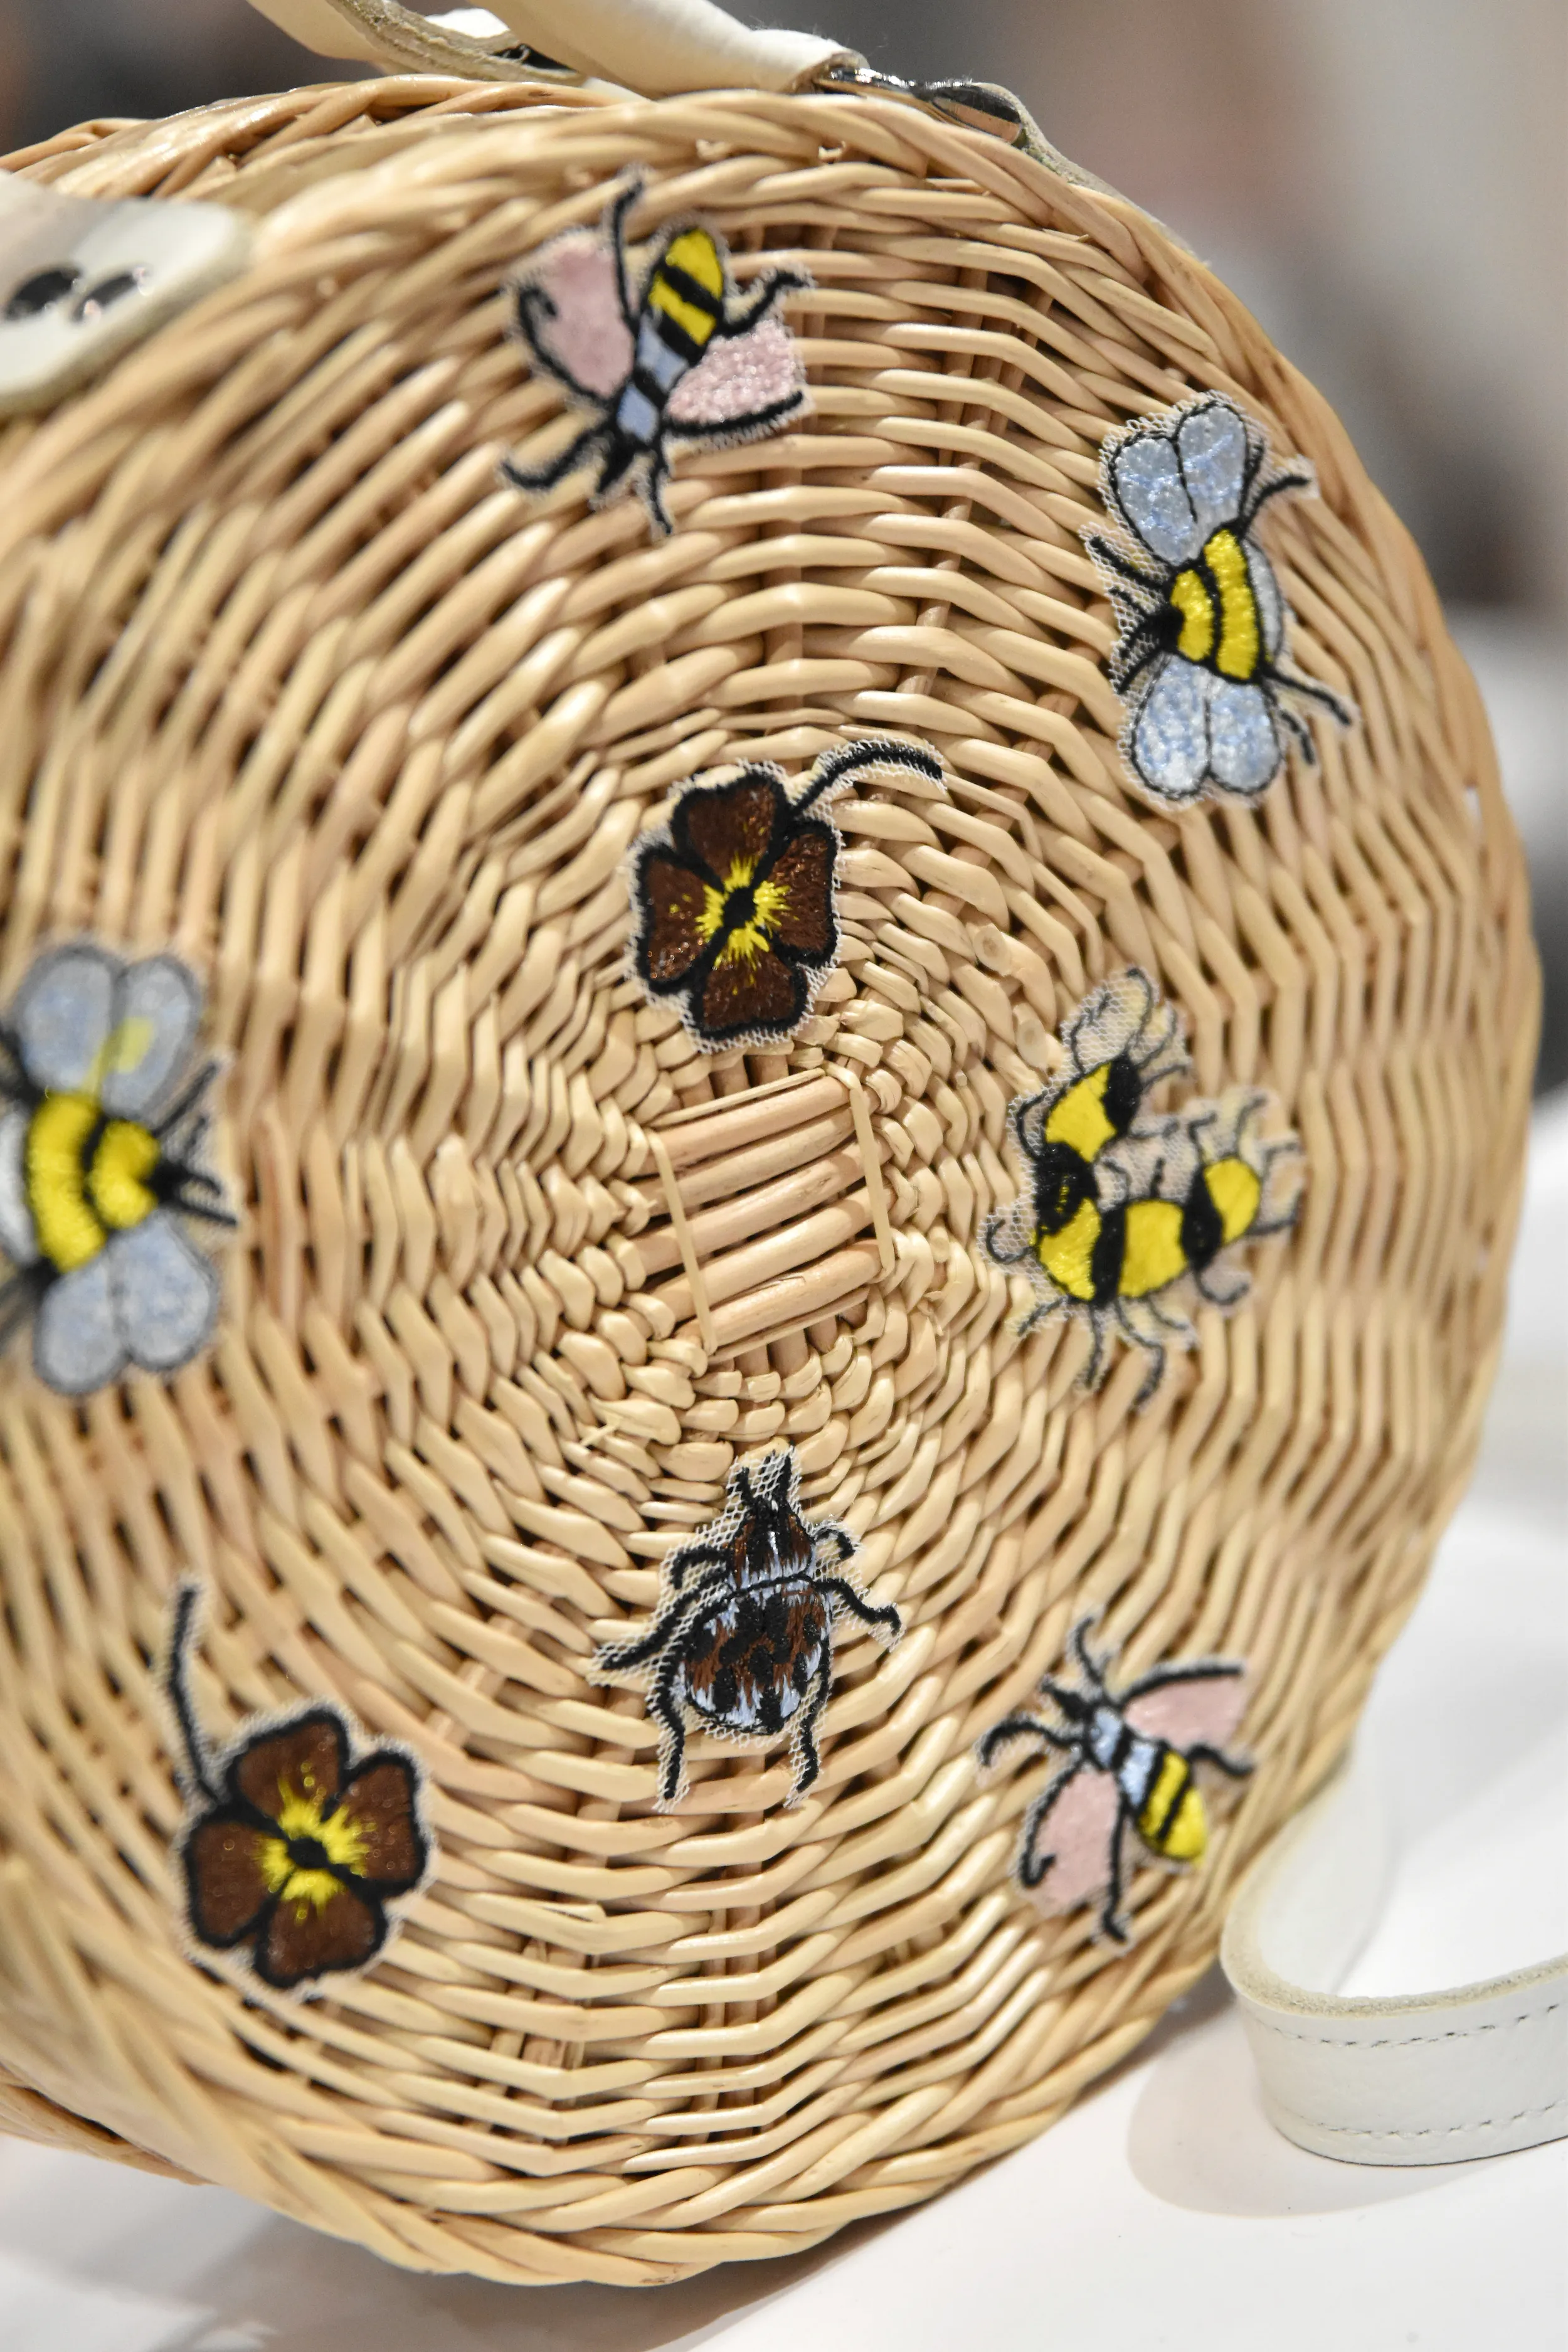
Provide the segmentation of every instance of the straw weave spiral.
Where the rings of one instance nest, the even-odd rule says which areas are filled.
[[[1521,867],[1478,704],[1419,562],[1324,405],[1204,268],[1136,209],[891,98],[712,95],[654,104],[413,79],[308,90],[143,126],[91,125],[13,163],[79,194],[203,195],[255,216],[256,266],[48,418],[0,430],[0,1003],[44,942],[85,932],[139,953],[172,947],[203,975],[222,1078],[216,1153],[244,1214],[211,1356],[75,1406],[0,1367],[0,2121],[224,2183],[405,2264],[513,2280],[642,2283],[804,2246],[852,2219],[912,2202],[1043,2127],[1208,1964],[1236,1874],[1338,1755],[1468,1471],[1498,1335],[1534,1038]],[[1017,1189],[1003,1149],[1006,1103],[1057,1066],[1057,1026],[1096,980],[1137,962],[1185,1016],[1197,1087],[1268,1086],[1307,1151],[1300,1227],[1250,1258],[1257,1287],[1137,1412],[1138,1350],[1086,1395],[1081,1327],[1020,1339],[980,1227]],[[1210,386],[1231,391],[1321,483],[1264,526],[1294,613],[1293,657],[1363,713],[1252,809],[1155,813],[1122,775],[1108,606],[1082,544],[1106,431]],[[633,499],[590,511],[581,478],[534,505],[498,483],[497,463],[561,415],[504,335],[503,274],[563,226],[595,222],[626,164],[647,175],[634,235],[694,208],[724,230],[743,281],[762,254],[804,257],[817,290],[790,305],[815,413],[779,438],[678,461],[662,544]],[[300,1696],[328,1695],[427,1763],[438,1866],[383,1963],[318,2001],[242,1996],[183,1953],[170,1851],[181,1808],[157,1678],[171,1591],[189,1569],[214,1595],[194,1686],[212,1738]],[[841,801],[844,954],[789,1052],[707,1056],[625,976],[626,848],[690,774],[755,756],[801,774],[832,744],[891,732],[941,751],[952,790],[888,778]],[[735,1460],[789,1441],[811,1509],[853,1527],[868,1591],[904,1613],[897,1649],[843,1633],[817,1788],[788,1812],[789,1757],[693,1741],[689,1794],[659,1814],[645,1697],[586,1679],[594,1647],[655,1607],[661,1556],[716,1514]],[[1138,1879],[1134,1945],[1110,1955],[1084,1913],[1042,1921],[1007,1877],[1036,1769],[977,1779],[973,1740],[1029,1692],[1089,1606],[1129,1671],[1182,1654],[1247,1658],[1257,1764],[1201,1873]]]

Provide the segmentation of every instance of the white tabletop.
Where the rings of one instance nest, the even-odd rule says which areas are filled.
[[[0,2345],[5,2352],[949,2352],[973,2345],[1011,2352],[1561,2352],[1568,2335],[1568,2143],[1467,2165],[1405,2169],[1354,2168],[1304,2154],[1277,2137],[1263,2117],[1240,2026],[1217,1973],[1053,2131],[921,2209],[857,2229],[795,2260],[727,2268],[678,2287],[517,2289],[402,2273],[224,2191],[185,2188],[78,2157],[0,2140]],[[1568,1501],[1568,1097],[1539,1118],[1507,1353],[1479,1472],[1413,1621],[1380,1676],[1364,1727],[1399,1826],[1398,1872],[1384,1920],[1345,1989],[1367,1993],[1427,1990],[1500,1971],[1568,1948],[1568,1621],[1563,1575]]]

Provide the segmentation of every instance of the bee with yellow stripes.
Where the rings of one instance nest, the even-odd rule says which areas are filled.
[[[1013,1101],[1007,1120],[1014,1149],[1031,1176],[1034,1237],[1056,1235],[1070,1229],[1095,1191],[1094,1164],[1106,1147],[1139,1129],[1147,1097],[1159,1081],[1181,1074],[1188,1066],[1177,1016],[1147,974],[1133,966],[1102,983],[1088,995],[1062,1026],[1061,1040],[1068,1059],[1064,1074],[1039,1093]]]
[[[642,193],[642,180],[633,175],[618,188],[601,231],[569,230],[549,241],[510,281],[516,333],[535,366],[552,377],[590,420],[563,449],[536,466],[505,458],[501,477],[512,487],[535,494],[547,490],[592,462],[598,466],[593,502],[600,506],[628,487],[637,488],[658,535],[672,529],[664,494],[674,441],[722,446],[771,434],[807,408],[808,394],[796,348],[775,310],[783,295],[809,288],[812,279],[799,268],[765,269],[739,292],[722,237],[700,222],[688,220],[665,228],[634,296],[625,245],[626,218]]]
[[[1077,1687],[1047,1675],[1037,1688],[1056,1716],[1026,1709],[1009,1715],[984,1734],[975,1748],[979,1768],[989,1771],[1007,1748],[1024,1739],[1068,1759],[1027,1809],[1015,1853],[1015,1876],[1043,1911],[1051,1915],[1098,1900],[1098,1933],[1113,1942],[1126,1943],[1131,1931],[1122,1910],[1130,1832],[1150,1857],[1177,1870],[1197,1866],[1209,1848],[1209,1821],[1196,1768],[1209,1766],[1231,1780],[1249,1775],[1251,1762],[1226,1750],[1244,1716],[1249,1694],[1243,1663],[1215,1657],[1161,1664],[1116,1692],[1106,1681],[1111,1656],[1097,1659],[1088,1647],[1092,1616],[1079,1622],[1069,1650],[1080,1679]]]
[[[93,943],[49,950],[33,964],[0,1031],[0,1247],[16,1270],[0,1286],[0,1345],[31,1316],[35,1372],[56,1391],[79,1397],[107,1385],[131,1365],[166,1375],[188,1361],[212,1335],[221,1288],[216,1268],[184,1232],[185,1219],[231,1227],[217,1180],[198,1163],[206,1121],[200,1108],[216,1066],[184,1076],[203,1010],[200,986],[182,963],[167,954],[128,964]]]
[[[1210,394],[1109,437],[1102,449],[1100,488],[1109,511],[1122,528],[1120,541],[1090,529],[1082,534],[1106,587],[1120,630],[1110,677],[1129,711],[1120,747],[1130,774],[1165,804],[1187,805],[1212,792],[1253,801],[1280,774],[1291,740],[1311,763],[1317,754],[1300,704],[1316,705],[1347,726],[1356,713],[1342,695],[1288,666],[1283,653],[1289,612],[1271,562],[1254,535],[1264,506],[1286,493],[1316,494],[1315,475],[1307,463],[1271,468],[1264,430],[1225,394]]]
[[[1257,1125],[1270,1098],[1256,1091],[1237,1088],[1216,1102],[1196,1102],[1161,1122],[1106,1145],[1069,1218],[1042,1221],[1038,1201],[1039,1158],[1028,1162],[1028,1129],[1014,1124],[1034,1184],[1010,1209],[993,1215],[984,1231],[984,1245],[996,1264],[1026,1272],[1039,1298],[1017,1328],[1025,1335],[1058,1312],[1088,1321],[1094,1339],[1084,1384],[1096,1387],[1105,1369],[1107,1341],[1114,1330],[1146,1352],[1150,1367],[1136,1402],[1146,1405],[1163,1378],[1169,1348],[1194,1346],[1198,1336],[1183,1303],[1193,1296],[1227,1311],[1247,1296],[1250,1281],[1227,1255],[1241,1244],[1282,1233],[1295,1222],[1296,1201],[1283,1171],[1299,1164],[1300,1145],[1292,1135],[1260,1140]]]

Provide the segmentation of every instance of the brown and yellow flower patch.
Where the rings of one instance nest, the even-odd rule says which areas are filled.
[[[689,784],[677,799],[668,824],[645,833],[632,850],[633,967],[650,997],[675,1002],[694,1041],[708,1051],[782,1044],[799,1031],[839,950],[836,895],[839,835],[826,811],[831,797],[857,772],[888,765],[910,768],[940,783],[942,770],[933,754],[894,741],[872,740],[834,751],[818,761],[802,793],[792,799],[784,772],[772,764],[751,765],[727,782]]]

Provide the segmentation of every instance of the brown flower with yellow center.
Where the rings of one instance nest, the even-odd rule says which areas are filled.
[[[195,1720],[186,1683],[186,1656],[198,1596],[195,1585],[184,1585],[178,1595],[169,1675],[170,1696],[184,1743],[190,1808],[177,1847],[185,1883],[186,1923],[195,1946],[240,1954],[258,1978],[275,1990],[291,1990],[328,1974],[361,1969],[379,1956],[395,1923],[389,1906],[416,1890],[426,1873],[431,1849],[422,1817],[420,1772],[411,1755],[387,1746],[359,1754],[347,1717],[329,1701],[243,1731],[219,1759],[211,1758]]]
[[[631,889],[636,924],[633,967],[649,996],[675,1001],[696,1044],[708,1050],[782,1044],[800,1028],[839,950],[835,897],[839,835],[824,813],[831,795],[856,772],[879,767],[909,768],[940,783],[942,772],[933,754],[891,741],[870,741],[835,751],[818,761],[803,793],[792,800],[783,771],[768,763],[751,766],[723,783],[688,785],[675,803],[669,824],[644,834],[633,849]]]

